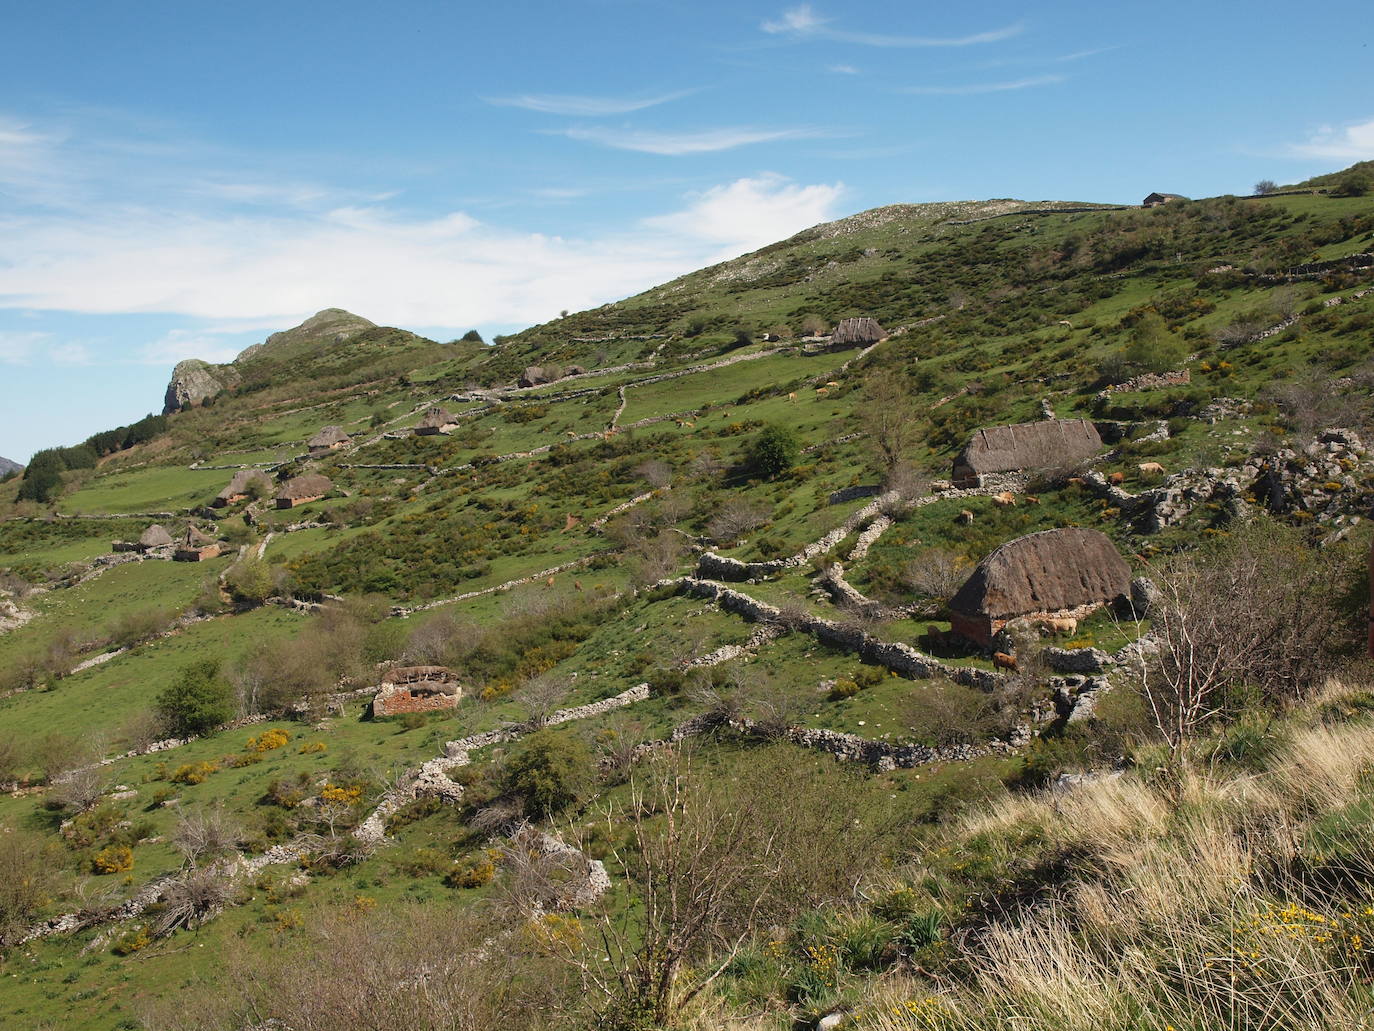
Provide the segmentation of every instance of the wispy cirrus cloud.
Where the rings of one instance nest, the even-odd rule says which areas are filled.
[[[1343,160],[1361,160],[1374,159],[1374,118],[1367,121],[1339,127],[1331,126],[1322,126],[1315,130],[1305,142],[1291,145],[1287,149],[1292,156],[1308,158],[1323,158]]]
[[[767,34],[797,40],[823,40],[886,48],[960,47],[999,42],[1016,36],[1024,31],[1024,24],[1018,22],[995,29],[956,37],[917,36],[893,33],[852,31],[834,27],[834,20],[820,16],[808,3],[787,10],[776,19],[765,20],[759,27]]]
[[[495,106],[515,107],[540,113],[582,117],[597,117],[624,114],[646,109],[687,97],[699,91],[695,89],[687,89],[649,97],[630,98],[602,97],[554,94],[524,94],[512,96],[484,98],[486,102]]]
[[[1066,80],[1064,75],[1043,75],[1008,81],[962,84],[913,86],[901,88],[900,92],[915,95],[940,96],[963,96],[1015,91],[1060,83]]]
[[[851,65],[845,64],[827,65],[827,71],[834,74],[851,75],[857,75],[861,74],[859,69]]]
[[[670,132],[592,127],[576,127],[562,130],[549,130],[550,134],[566,136],[571,139],[598,144],[612,148],[668,156],[682,156],[723,151],[761,143],[820,137],[828,134],[820,130],[807,128],[787,129],[760,129],[745,127],[734,127],[694,131]]]

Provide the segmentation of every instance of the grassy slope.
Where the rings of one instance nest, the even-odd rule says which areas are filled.
[[[830,492],[872,479],[865,442],[829,443],[861,428],[864,373],[909,375],[920,429],[909,458],[938,475],[972,427],[1035,417],[1043,395],[1064,415],[1093,415],[1097,363],[1123,345],[1121,320],[1142,304],[1157,303],[1195,352],[1216,361],[1211,333],[1252,312],[1291,302],[1281,287],[1206,271],[1223,263],[1262,268],[1369,248],[1371,200],[1304,196],[1139,211],[1009,215],[965,226],[948,223],[980,213],[976,206],[909,206],[866,213],[611,305],[520,334],[494,349],[458,349],[398,338],[365,354],[357,347],[313,367],[283,362],[271,384],[174,417],[166,437],[106,460],[58,504],[63,512],[111,513],[188,508],[210,498],[232,473],[188,470],[190,462],[267,461],[332,421],[363,433],[373,417],[404,427],[412,410],[471,381],[506,382],[525,364],[578,362],[591,366],[641,359],[661,345],[656,373],[732,354],[734,330],[799,329],[802,318],[874,314],[889,327],[944,316],[884,345],[825,398],[797,387],[804,379],[831,379],[855,353],[777,356],[629,390],[622,421],[703,408],[690,428],[667,423],[600,441],[565,443],[568,434],[603,430],[619,402],[614,390],[645,372],[598,376],[601,393],[572,403],[522,401],[469,421],[450,439],[403,438],[315,464],[350,496],[270,518],[272,526],[334,510],[345,527],[275,537],[267,556],[320,590],[381,590],[398,602],[483,589],[607,546],[590,520],[648,488],[636,470],[650,456],[676,469],[674,492],[691,500],[678,525],[699,534],[725,499],[745,499],[770,512],[770,521],[729,552],[749,560],[794,552],[863,504],[827,505]],[[363,868],[314,881],[301,897],[266,892],[203,930],[131,959],[51,941],[7,961],[12,978],[0,1012],[31,1025],[63,1019],[109,1028],[130,1017],[137,997],[168,992],[212,968],[205,960],[232,943],[262,950],[291,933],[281,913],[349,902],[359,893],[385,901],[409,895],[460,905],[473,897],[396,862],[426,847],[456,857],[475,849],[451,812],[415,823]],[[189,659],[235,659],[308,626],[301,616],[272,609],[214,619],[41,691],[0,700],[7,725],[24,733],[113,731],[106,749]],[[383,778],[437,753],[439,743],[522,715],[519,694],[464,706],[415,730],[359,720],[356,706],[317,730],[292,725],[293,743],[260,765],[220,772],[181,793],[192,807],[216,803],[252,823],[267,779],[303,770],[322,777],[345,752]],[[853,584],[877,596],[902,597],[896,576],[911,550],[938,544],[977,558],[1007,537],[1058,524],[1100,526],[1131,554],[1148,545],[1092,499],[1070,488],[1043,491],[1039,508],[996,509],[983,500],[935,503],[900,521],[850,573]],[[617,613],[553,668],[574,683],[568,704],[614,695],[670,661],[745,640],[751,627],[698,602],[641,598]],[[1346,372],[1368,359],[1370,299],[1313,312],[1286,334],[1227,352],[1227,374],[1196,374],[1192,388],[1114,397],[1139,420],[1164,417],[1191,395],[1253,397],[1271,380],[1308,361]],[[737,679],[792,693],[801,722],[876,736],[903,734],[908,682],[890,678],[846,701],[828,701],[820,681],[855,674],[855,660],[794,635],[727,669]],[[0,639],[0,657],[43,650],[65,629],[96,637],[121,616],[156,606],[185,608],[225,560],[207,567],[150,562],[114,570],[80,590],[39,596],[35,623]],[[86,559],[138,524],[84,522],[77,536],[46,535],[40,522],[0,523],[0,563],[30,568]],[[794,474],[769,483],[727,473],[720,481],[687,472],[704,454],[737,465],[763,422],[787,422],[814,452]],[[1272,412],[1211,427],[1189,425],[1156,455],[1170,467],[1219,459],[1273,425]],[[591,741],[612,732],[637,740],[660,736],[704,703],[686,695],[659,699],[577,729]],[[481,467],[428,482],[423,472],[346,470],[345,462],[456,463],[552,443],[556,453]],[[155,756],[114,764],[110,779],[139,789],[133,807],[165,834],[171,810],[141,810],[162,787]],[[543,583],[455,606],[459,619],[487,624],[547,593]],[[809,598],[809,570],[749,589],[763,599],[836,615],[830,604]],[[589,594],[626,584],[628,559],[558,577],[559,592],[576,579]],[[0,822],[51,827],[37,796],[0,800]],[[175,762],[218,758],[242,749],[245,730],[185,747]],[[175,862],[165,843],[138,846],[132,888]],[[913,792],[973,773],[950,766],[895,775]],[[70,906],[81,871],[68,862],[50,912]],[[1354,286],[1300,287],[1299,312]],[[881,633],[910,641],[925,625],[901,620]],[[977,511],[973,528],[957,528],[952,517],[964,506]],[[0,515],[12,512],[13,484],[0,487]],[[325,755],[298,753],[299,742],[319,738]],[[1111,469],[1131,470],[1142,457],[1128,452]],[[976,383],[978,390],[937,407],[938,401]],[[728,748],[718,758],[727,770],[737,762]],[[616,336],[590,345],[572,337]]]

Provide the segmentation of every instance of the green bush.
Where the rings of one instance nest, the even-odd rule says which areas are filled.
[[[211,660],[202,660],[183,667],[178,679],[161,691],[155,700],[155,711],[169,733],[179,737],[207,734],[234,716],[235,702],[232,686],[221,676],[219,664]]]
[[[769,478],[773,478],[789,470],[795,463],[800,453],[800,445],[792,428],[777,424],[770,424],[765,426],[754,441],[750,451],[750,466],[753,471]]]
[[[582,740],[570,732],[545,729],[530,735],[523,740],[519,748],[505,766],[505,789],[525,800],[528,809],[545,815],[559,812],[577,800],[590,781],[592,770],[591,755]]]

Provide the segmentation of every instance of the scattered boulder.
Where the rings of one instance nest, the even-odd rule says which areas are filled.
[[[1108,653],[1097,648],[1082,648],[1068,649],[1056,647],[1047,647],[1041,653],[1050,668],[1059,673],[1082,674],[1103,672],[1113,661]]]

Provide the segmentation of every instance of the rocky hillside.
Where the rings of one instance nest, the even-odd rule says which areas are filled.
[[[1374,495],[1374,198],[1345,189],[1334,186],[1134,208],[1016,201],[890,206],[810,230],[745,257],[487,345],[434,342],[332,310],[217,367],[200,402],[51,455],[41,500],[29,478],[0,484],[0,884],[0,1023],[21,1027],[484,1026],[930,1029],[1216,1027],[1244,1012],[1249,1026],[1346,1028],[1369,1009],[1363,916],[1370,896],[1369,695],[1362,650]],[[1028,611],[1039,570],[1054,577],[1055,611]]]
[[[13,473],[21,472],[24,467],[18,463],[0,456],[0,477]]]

